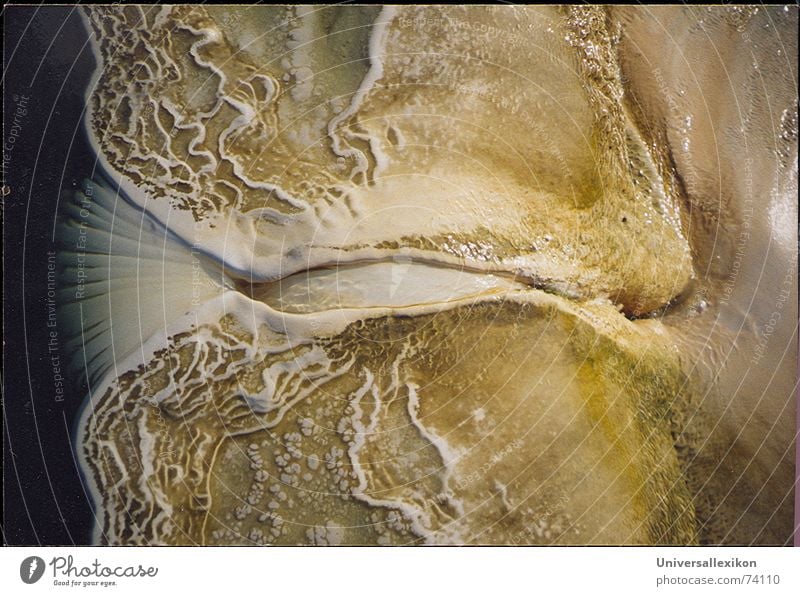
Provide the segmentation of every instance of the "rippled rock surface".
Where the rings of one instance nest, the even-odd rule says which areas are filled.
[[[80,425],[81,461],[97,507],[96,542],[114,544],[605,544],[784,543],[792,533],[796,300],[796,9],[533,7],[98,7],[86,8],[98,68],[87,94],[86,129],[104,174],[78,194],[59,232],[67,248],[82,238],[89,251],[80,299],[63,307],[74,324],[75,361],[93,383]],[[65,249],[61,262],[74,279],[75,255]]]

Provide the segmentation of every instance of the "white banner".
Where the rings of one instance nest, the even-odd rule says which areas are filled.
[[[429,594],[575,594],[584,589],[586,593],[655,594],[701,593],[716,594],[800,594],[800,550],[792,548],[559,548],[555,547],[533,548],[328,548],[93,548],[11,547],[0,550],[0,582],[3,594],[97,594],[141,596],[148,593],[229,596],[244,590],[261,594],[377,594],[381,596]]]

